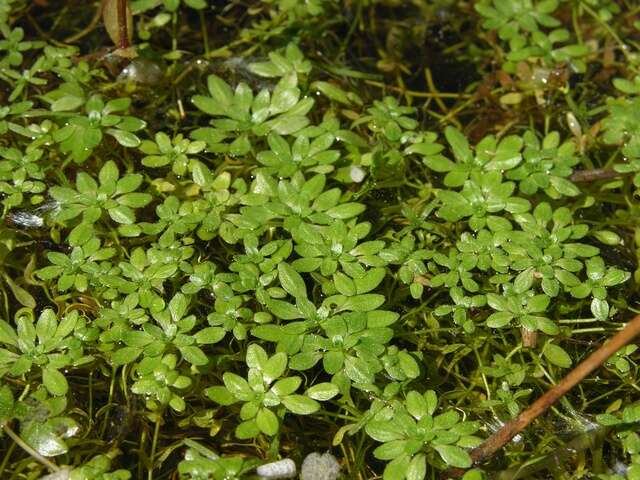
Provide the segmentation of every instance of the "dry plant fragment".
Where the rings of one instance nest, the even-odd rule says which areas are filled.
[[[110,38],[119,50],[126,50],[131,46],[133,29],[133,19],[131,9],[127,0],[105,0],[103,5],[102,14],[105,27]]]
[[[556,385],[550,389],[517,417],[506,423],[470,454],[475,465],[489,458],[538,417],[570,390],[601,365],[616,352],[634,339],[640,332],[640,315],[636,315],[623,329],[577,366]],[[453,469],[445,472],[444,478],[457,478],[465,472],[461,469]]]

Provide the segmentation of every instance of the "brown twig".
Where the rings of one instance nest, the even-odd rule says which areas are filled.
[[[474,464],[480,463],[490,457],[569,391],[620,349],[627,344],[640,333],[640,315],[636,315],[623,329],[577,366],[556,385],[549,390],[518,416],[505,424],[478,447],[472,451],[470,455]],[[452,469],[445,472],[445,478],[456,478],[465,473],[463,469]]]
[[[587,183],[596,181],[601,180],[606,180],[618,177],[622,174],[610,169],[599,169],[581,170],[577,170],[569,177],[571,181],[578,183]]]
[[[129,40],[127,20],[127,0],[118,0],[117,7],[117,13],[119,34],[118,37],[119,42],[117,47],[121,49],[126,49],[130,47]]]

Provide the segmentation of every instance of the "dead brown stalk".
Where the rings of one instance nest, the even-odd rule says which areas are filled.
[[[471,457],[474,464],[478,464],[489,458],[568,392],[621,348],[631,342],[640,332],[640,315],[637,315],[619,332],[577,366],[556,385],[549,390],[518,416],[505,424],[478,447],[471,452]],[[458,478],[464,474],[464,469],[452,469],[445,472],[445,478]]]

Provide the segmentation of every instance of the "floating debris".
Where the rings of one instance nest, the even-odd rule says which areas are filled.
[[[72,472],[71,468],[67,467],[64,468],[56,472],[46,475],[40,478],[39,480],[67,480],[69,479]]]
[[[356,165],[352,165],[350,169],[350,177],[353,182],[357,183],[361,183],[364,179],[366,175],[366,172],[360,167]]]
[[[300,480],[336,480],[338,477],[340,469],[340,465],[336,458],[329,452],[322,454],[317,452],[313,452],[304,459],[301,469]]]
[[[296,476],[297,472],[296,466],[294,461],[290,459],[285,459],[259,466],[257,470],[258,475],[263,479],[281,479],[292,478]]]

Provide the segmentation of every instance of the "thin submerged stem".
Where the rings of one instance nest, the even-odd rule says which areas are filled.
[[[153,480],[153,472],[155,465],[155,459],[158,441],[160,428],[161,424],[161,417],[162,416],[158,415],[155,422],[154,431],[153,435],[149,460],[150,463],[148,473],[148,480]]]
[[[90,33],[96,28],[99,23],[102,16],[105,0],[100,0],[98,6],[94,15],[88,25],[80,31],[75,34],[68,37],[64,39],[64,43],[74,43],[81,39]]]
[[[364,83],[383,89],[388,89],[406,95],[417,98],[471,98],[473,94],[439,92],[438,91],[426,92],[421,92],[386,84],[382,82],[366,79]]]
[[[596,11],[595,11],[588,5],[584,2],[580,2],[580,7],[584,9],[613,39],[617,42],[624,56],[627,61],[632,63],[633,59],[629,56],[628,48],[621,39],[618,35],[611,27],[608,23],[602,20]]]

